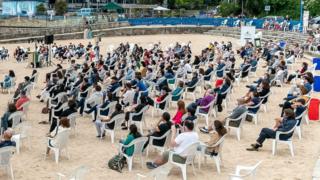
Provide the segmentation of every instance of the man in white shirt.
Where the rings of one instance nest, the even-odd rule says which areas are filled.
[[[185,150],[191,145],[200,141],[197,133],[193,131],[194,125],[192,121],[186,120],[185,122],[184,120],[183,132],[176,137],[176,130],[177,132],[175,125],[172,125],[171,130],[172,131],[171,142],[170,146],[173,148],[173,152],[175,153],[173,156],[173,161],[179,163],[185,163],[187,154],[185,154]],[[158,167],[168,162],[170,151],[167,151],[162,154],[162,156],[157,157],[154,162],[147,162],[147,166],[149,169],[153,169]]]

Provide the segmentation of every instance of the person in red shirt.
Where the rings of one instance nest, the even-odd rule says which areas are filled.
[[[182,118],[185,113],[186,115],[186,110],[184,101],[183,100],[179,100],[177,103],[178,107],[178,109],[175,115],[172,119],[173,124],[177,125],[181,124]]]
[[[17,100],[15,105],[17,110],[20,111],[22,111],[23,110],[22,105],[27,102],[29,101],[29,99],[26,95],[26,92],[25,91],[21,91],[19,99]]]

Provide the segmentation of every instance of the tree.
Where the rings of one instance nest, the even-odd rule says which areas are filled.
[[[45,15],[46,9],[46,8],[44,4],[42,3],[36,6],[36,10],[37,14],[43,15],[44,13]]]
[[[225,17],[228,16],[236,15],[240,14],[241,9],[238,4],[232,3],[231,3],[224,2],[220,4],[220,12],[221,16]]]
[[[312,16],[315,16],[320,15],[320,10],[319,12],[320,6],[320,0],[310,0],[305,3],[307,8],[310,12],[311,17]]]
[[[204,6],[204,0],[175,0],[175,4],[177,8],[182,9],[180,8],[191,9],[198,9]]]
[[[67,12],[67,2],[64,0],[58,0],[55,4],[54,8],[57,15],[62,15]]]

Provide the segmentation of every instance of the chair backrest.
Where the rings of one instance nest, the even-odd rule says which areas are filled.
[[[89,171],[88,167],[87,167],[83,165],[77,168],[71,173],[70,178],[73,180],[81,180],[85,179],[84,177],[87,172]]]
[[[11,146],[7,146],[7,147],[0,148],[0,166],[6,166],[10,164],[10,161],[14,151],[15,151],[15,147]]]
[[[259,97],[261,102],[262,101],[264,102],[261,104],[265,104],[268,100],[269,95],[270,96],[272,92],[271,91],[264,96]]]
[[[134,145],[134,150],[133,155],[138,154],[140,154],[140,156],[143,152],[144,147],[145,143],[149,140],[148,139],[147,137],[140,137],[138,138],[133,140],[130,144],[130,145]]]
[[[123,113],[121,114],[119,114],[115,116],[110,120],[113,121],[114,121],[114,129],[120,129],[121,128],[121,124],[124,122],[125,118],[125,114]]]
[[[243,166],[237,166],[236,171],[236,177],[240,177],[243,178],[251,176],[255,176],[257,168],[258,168],[263,161],[262,160],[260,161],[256,164],[254,166],[246,167],[242,170],[246,170],[246,173],[244,174],[240,174],[240,172],[242,169],[241,167]]]
[[[187,154],[186,159],[186,160],[185,164],[189,164],[193,162],[194,159],[197,152],[197,149],[200,143],[198,142],[196,142],[191,144],[180,154]]]
[[[164,147],[168,147],[171,139],[171,135],[172,135],[171,129],[169,130],[165,133],[165,134],[160,137],[161,139],[165,138],[165,140]]]
[[[242,127],[242,126],[244,123],[246,119],[247,113],[247,111],[246,111],[238,118],[240,119],[241,117],[239,128]]]
[[[73,113],[71,114],[66,118],[69,119],[70,125],[71,128],[74,129],[76,125],[76,121],[77,113]]]
[[[68,129],[69,130],[65,130],[61,132],[57,132],[59,133],[55,136],[54,140],[55,138],[56,146],[57,148],[62,149],[66,147],[68,143],[70,134],[70,130]]]
[[[14,128],[19,124],[20,124],[22,119],[23,113],[24,112],[18,111],[15,112],[11,114],[10,115],[8,119],[11,120],[12,120],[12,128]]]
[[[20,106],[23,108],[23,112],[26,113],[28,111],[30,103],[30,101],[28,101],[24,103]]]

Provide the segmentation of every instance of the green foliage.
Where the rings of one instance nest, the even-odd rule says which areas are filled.
[[[239,5],[234,3],[229,3],[223,2],[225,3],[221,3],[220,6],[220,12],[221,16],[225,17],[227,16],[231,16],[238,15],[241,11],[241,9]]]
[[[316,16],[320,15],[320,0],[310,0],[305,3],[306,4],[306,8],[310,11],[310,15],[312,16]]]
[[[188,9],[198,9],[204,6],[204,0],[175,0],[175,4],[176,8],[181,9],[181,8]]]
[[[44,13],[45,15],[46,9],[46,8],[44,4],[42,3],[36,6],[36,10],[37,14],[43,15]]]
[[[60,0],[56,1],[54,8],[57,15],[64,15],[65,12],[66,14],[67,10],[67,2],[64,0]]]

